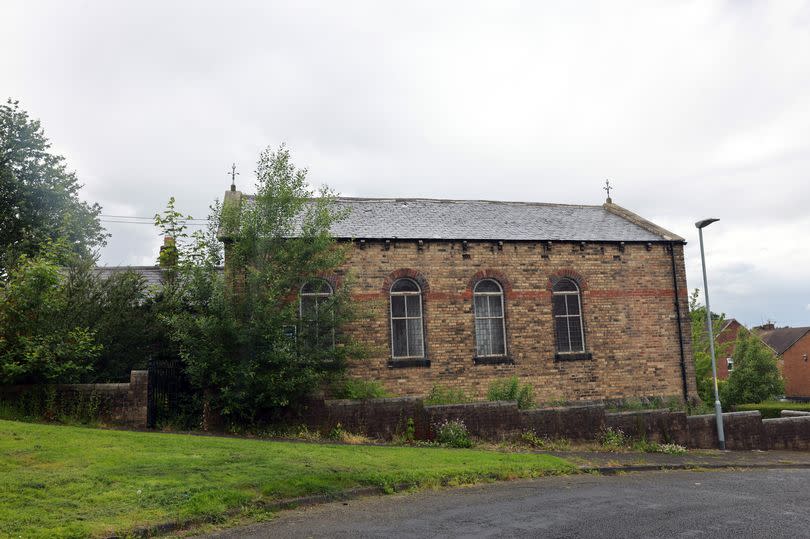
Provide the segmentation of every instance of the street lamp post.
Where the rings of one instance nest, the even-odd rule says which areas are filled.
[[[711,218],[698,221],[695,225],[699,232],[700,249],[703,275],[705,303],[706,311],[708,336],[709,340],[714,385],[715,405],[715,410],[719,447],[721,450],[725,450],[725,440],[722,413],[722,409],[719,397],[714,341],[713,328],[709,298],[702,229],[720,219]]]

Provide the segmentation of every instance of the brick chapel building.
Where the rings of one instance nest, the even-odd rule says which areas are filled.
[[[515,375],[534,386],[535,396],[540,402],[614,400],[636,397],[697,398],[692,354],[682,238],[610,202],[597,206],[467,200],[340,198],[335,203],[349,215],[333,227],[333,236],[353,243],[346,266],[317,286],[303,286],[301,302],[312,293],[328,293],[340,285],[339,273],[353,272],[352,297],[366,304],[370,315],[348,330],[375,354],[349,364],[350,377],[379,381],[394,395],[426,395],[434,385],[463,390],[472,397],[483,397],[492,381]],[[239,205],[250,196],[229,190],[224,203]],[[224,270],[228,273],[227,248]]]

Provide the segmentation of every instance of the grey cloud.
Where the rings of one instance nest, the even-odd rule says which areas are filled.
[[[106,210],[150,217],[174,194],[181,209],[199,218],[227,186],[230,162],[239,163],[239,186],[249,190],[255,160],[261,147],[287,141],[297,163],[309,167],[311,180],[355,196],[408,196],[601,203],[603,179],[611,177],[617,202],[686,237],[689,285],[701,283],[695,220],[712,215],[723,220],[707,232],[714,306],[751,324],[767,315],[790,324],[807,324],[808,289],[802,274],[807,256],[800,244],[810,199],[810,93],[810,4],[741,2],[479,3],[277,2],[33,2],[5,1],[6,24],[0,38],[2,88],[43,121],[49,136],[86,183],[85,197],[101,202]],[[114,235],[102,258],[109,263],[141,263],[155,259],[159,237],[147,226],[110,225]]]

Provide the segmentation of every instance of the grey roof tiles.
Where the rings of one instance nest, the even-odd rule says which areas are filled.
[[[465,200],[344,198],[337,199],[337,208],[349,210],[347,218],[335,224],[332,230],[334,236],[342,238],[443,239],[528,241],[547,240],[590,241],[631,241],[647,242],[681,240],[677,236],[667,237],[609,210],[604,206],[569,205],[541,203]]]

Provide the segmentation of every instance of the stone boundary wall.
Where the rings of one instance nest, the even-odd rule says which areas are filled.
[[[605,429],[620,429],[631,438],[641,438],[660,443],[675,443],[692,448],[713,449],[717,447],[715,415],[686,416],[685,412],[662,409],[608,413],[603,404],[518,410],[516,402],[504,401],[446,405],[425,405],[421,399],[412,397],[389,399],[372,399],[363,401],[341,400],[327,400],[311,409],[309,423],[327,432],[339,424],[346,430],[388,440],[404,433],[411,423],[415,439],[428,440],[434,439],[436,428],[446,420],[463,420],[471,435],[484,440],[497,441],[513,438],[529,431],[540,437],[559,438],[581,441],[593,440]],[[733,450],[770,449],[785,449],[810,450],[810,412],[792,416],[786,410],[779,419],[763,419],[759,411],[723,413],[727,449]]]
[[[30,385],[0,386],[0,401],[9,403],[27,413],[58,416],[60,414],[86,416],[93,416],[106,424],[139,428],[147,428],[148,394],[148,371],[131,371],[130,383],[74,384]]]

